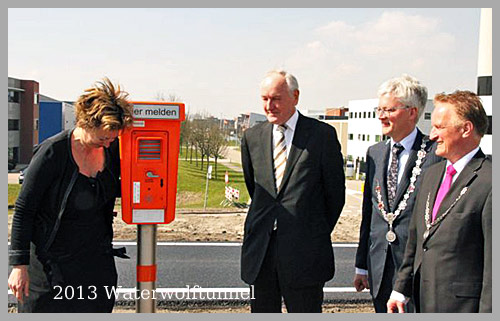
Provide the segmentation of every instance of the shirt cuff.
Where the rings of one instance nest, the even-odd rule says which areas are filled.
[[[393,290],[391,293],[390,298],[391,299],[393,299],[403,303],[406,304],[408,303],[410,298],[405,296],[402,294],[398,292]]]
[[[361,275],[368,275],[368,270],[362,269],[356,267],[355,269],[355,273]]]

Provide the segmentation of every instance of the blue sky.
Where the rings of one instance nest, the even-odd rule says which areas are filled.
[[[8,10],[8,76],[39,81],[41,94],[62,100],[74,100],[87,88],[104,76],[121,84],[133,100],[155,100],[159,93],[179,95],[186,103],[190,113],[205,112],[218,117],[233,117],[248,111],[261,112],[258,84],[267,70],[282,67],[297,76],[301,92],[299,108],[317,109],[347,105],[349,100],[376,98],[377,87],[388,78],[407,73],[420,79],[428,87],[431,98],[435,93],[463,89],[476,90],[477,63],[480,9],[214,9],[12,9]]]

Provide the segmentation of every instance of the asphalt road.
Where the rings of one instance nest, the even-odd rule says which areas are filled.
[[[202,287],[243,287],[247,285],[240,278],[240,247],[238,243],[194,243],[172,243],[160,242],[157,247],[157,256],[158,276],[157,287],[168,288],[177,288],[196,284]],[[327,283],[326,287],[351,287],[352,283],[354,259],[356,248],[350,244],[344,245],[335,245],[336,276],[333,280]],[[117,243],[117,247],[125,245],[127,253],[132,259],[128,260],[117,258],[117,267],[120,272],[119,284],[125,287],[135,287],[135,274],[137,249],[135,245],[128,245],[132,242],[125,243]]]
[[[160,242],[157,246],[157,277],[156,288],[169,289],[182,289],[198,287],[201,291],[216,288],[231,289],[235,290],[249,287],[240,279],[240,269],[239,265],[240,253],[240,245],[236,243],[182,243]],[[354,244],[335,244],[334,249],[336,264],[336,276],[325,285],[325,300],[334,300],[338,299],[347,300],[369,299],[368,293],[356,293],[352,287],[353,265],[356,248]],[[136,286],[136,260],[137,248],[134,242],[116,242],[115,247],[125,246],[130,259],[117,258],[116,262],[119,275],[118,285],[122,287],[122,291],[133,291]]]

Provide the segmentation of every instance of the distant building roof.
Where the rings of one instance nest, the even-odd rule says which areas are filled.
[[[53,98],[40,94],[39,95],[39,101],[42,102],[61,102],[58,100]]]

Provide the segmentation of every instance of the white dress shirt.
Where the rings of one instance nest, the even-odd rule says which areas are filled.
[[[289,155],[298,119],[298,112],[296,109],[294,113],[285,124],[287,128],[284,133],[285,137],[286,151],[287,160]],[[273,124],[273,149],[278,141],[279,141],[281,137],[281,133],[278,129],[279,125]],[[276,218],[274,222],[273,230],[276,230],[278,223]]]
[[[475,155],[479,150],[479,146],[478,146],[470,152],[453,164],[454,169],[456,170],[456,174],[454,174],[452,179],[452,183],[454,183],[460,174],[468,163]],[[442,182],[443,182],[446,176],[446,170],[443,174]],[[448,159],[447,161],[446,168],[450,165],[452,164]]]
[[[413,131],[399,142],[395,142],[391,137],[390,142],[391,151],[393,146],[397,143],[401,144],[405,148],[399,155],[398,179],[398,185],[403,177],[404,170],[417,135],[417,128],[415,127]],[[392,161],[392,154],[390,151],[389,156],[387,171],[387,175],[389,173],[391,161]]]
[[[292,143],[298,119],[298,112],[296,109],[294,113],[285,124],[287,127],[284,134],[285,135],[285,139],[287,158],[288,158]],[[279,132],[278,127],[280,125],[273,124],[273,149],[275,148],[274,147],[281,137],[281,133]]]

